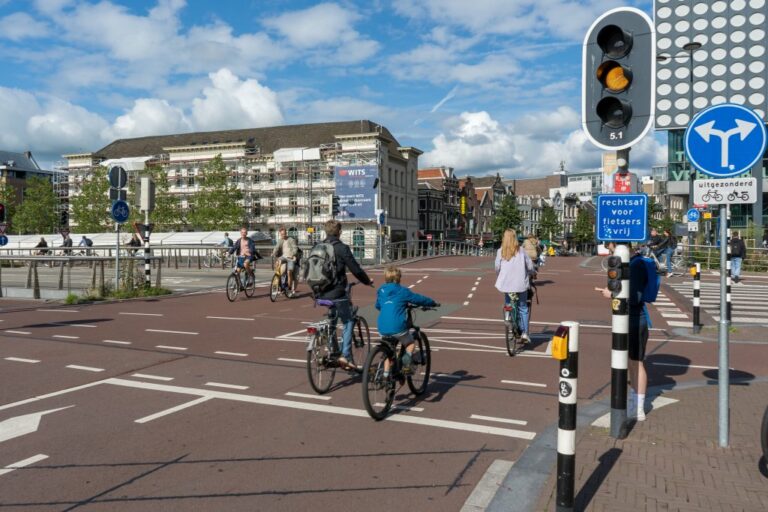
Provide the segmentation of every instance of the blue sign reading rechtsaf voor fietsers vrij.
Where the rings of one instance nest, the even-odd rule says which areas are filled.
[[[596,229],[598,241],[615,241],[620,242],[643,241],[647,240],[648,198],[646,194],[604,194],[597,197],[597,205]]]

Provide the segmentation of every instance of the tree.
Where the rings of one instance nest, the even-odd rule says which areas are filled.
[[[553,206],[543,206],[540,222],[540,229],[542,237],[551,241],[554,237],[559,236],[563,229],[562,225],[558,219],[557,214]]]
[[[193,196],[187,217],[190,224],[196,229],[205,231],[222,230],[230,230],[243,223],[245,215],[245,209],[239,204],[243,198],[242,191],[230,183],[229,173],[220,154],[204,166],[202,175],[199,179],[200,187],[198,192]]]
[[[99,167],[89,175],[81,182],[80,193],[71,197],[70,201],[72,218],[80,232],[93,233],[103,232],[113,225],[109,211],[111,204],[108,193],[109,189],[109,182],[107,178],[107,170],[103,167]]]
[[[573,232],[574,240],[577,244],[588,244],[594,242],[595,238],[594,229],[595,225],[592,213],[587,208],[579,208]]]
[[[14,226],[14,230],[20,233],[50,233],[55,232],[59,222],[58,209],[58,199],[54,193],[52,183],[46,178],[32,177],[27,180],[22,202],[12,219]]]
[[[510,228],[520,231],[521,215],[517,207],[516,200],[514,195],[505,195],[498,210],[497,210],[491,223],[491,229],[497,241],[501,241],[504,231]]]
[[[0,186],[0,203],[5,204],[5,218],[4,222],[10,223],[16,213],[17,209],[18,198],[15,187],[6,183]]]

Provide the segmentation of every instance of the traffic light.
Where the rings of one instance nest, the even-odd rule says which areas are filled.
[[[622,285],[622,262],[621,257],[614,255],[607,257],[607,288],[615,299],[621,291]]]
[[[6,218],[6,214],[5,205],[4,203],[0,203],[0,222],[5,222]]]
[[[655,34],[653,22],[644,12],[634,8],[618,8],[606,12],[595,21],[587,32],[583,47],[582,92],[582,125],[587,136],[594,145],[605,150],[618,150],[628,148],[644,136],[651,127],[655,110]]]
[[[332,200],[332,217],[336,217],[340,212],[339,197],[335,195],[333,195]]]

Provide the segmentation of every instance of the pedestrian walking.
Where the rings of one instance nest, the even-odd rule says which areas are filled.
[[[731,242],[731,274],[733,282],[736,283],[742,282],[740,276],[743,259],[746,258],[747,250],[744,241],[739,236],[739,231],[733,231]]]

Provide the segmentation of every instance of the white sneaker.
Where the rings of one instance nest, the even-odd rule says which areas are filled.
[[[644,410],[644,406],[643,408],[642,406],[635,409],[635,419],[638,421],[645,421],[646,419],[645,411]]]
[[[530,341],[531,341],[529,336],[526,332],[521,335],[521,339],[522,343],[530,343]]]

